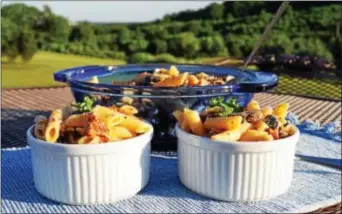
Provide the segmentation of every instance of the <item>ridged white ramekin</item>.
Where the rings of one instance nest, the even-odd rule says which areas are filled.
[[[285,193],[290,186],[292,180],[296,145],[299,139],[299,133],[298,129],[294,135],[280,140],[264,142],[221,142],[198,136],[185,132],[177,124],[176,129],[178,140],[178,153],[179,175],[181,182],[189,189],[201,195],[220,200],[229,201],[256,201],[270,199]]]
[[[68,204],[100,204],[113,202],[130,197],[136,194],[145,187],[149,180],[150,168],[151,141],[153,130],[134,138],[113,143],[80,145],[71,144],[49,143],[35,138],[32,133],[33,125],[27,132],[27,139],[31,149],[33,174],[35,186],[38,192],[44,196],[52,200]]]

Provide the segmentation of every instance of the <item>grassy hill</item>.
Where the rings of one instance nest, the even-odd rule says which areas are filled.
[[[110,65],[125,64],[126,62],[122,60],[103,59],[92,57],[79,56],[68,54],[61,54],[46,52],[38,52],[30,62],[24,63],[18,60],[13,63],[8,63],[5,58],[2,58],[2,77],[1,88],[18,88],[41,87],[59,86],[63,85],[53,80],[53,73],[59,70],[74,67],[85,65],[94,64],[106,64]]]

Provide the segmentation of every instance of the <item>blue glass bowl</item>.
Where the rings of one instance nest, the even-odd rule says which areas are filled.
[[[123,97],[129,97],[134,100],[134,104],[139,110],[139,116],[151,122],[154,126],[155,130],[155,135],[152,144],[152,150],[175,150],[177,145],[174,130],[176,121],[172,114],[173,110],[181,110],[186,107],[200,111],[208,105],[210,98],[218,96],[222,96],[226,98],[235,98],[240,105],[245,106],[253,98],[253,93],[262,92],[275,87],[278,83],[278,79],[276,75],[271,73],[259,72],[241,71],[237,69],[206,65],[194,65],[178,64],[176,66],[180,72],[198,73],[203,72],[211,75],[220,76],[232,75],[236,79],[225,85],[186,87],[170,88],[171,87],[159,88],[148,86],[125,86],[113,85],[111,81],[126,81],[132,79],[138,74],[144,72],[152,72],[157,68],[163,68],[167,69],[172,65],[166,64],[154,64],[134,65],[130,65],[114,66],[101,66],[97,65],[73,68],[60,71],[53,74],[56,81],[69,83],[76,102],[83,101],[85,96],[93,96],[97,97],[98,103],[102,105],[111,105],[120,102]],[[99,80],[100,84],[94,84],[88,82],[93,76],[97,76]]]

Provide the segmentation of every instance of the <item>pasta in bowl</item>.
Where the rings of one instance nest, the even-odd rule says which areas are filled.
[[[133,196],[143,189],[149,180],[150,166],[151,141],[153,133],[153,127],[148,123],[134,116],[135,112],[129,105],[121,108],[97,106],[89,108],[85,105],[81,104],[76,112],[69,107],[52,111],[49,117],[37,116],[35,123],[27,132],[27,139],[31,149],[34,183],[38,192],[49,199],[68,204],[100,204],[113,202]]]
[[[150,122],[154,127],[154,137],[152,141],[152,146],[153,150],[176,150],[177,142],[174,128],[176,121],[172,115],[172,111],[186,108],[196,109],[205,106],[209,99],[216,96],[223,96],[227,98],[236,98],[240,104],[244,106],[249,102],[252,97],[253,93],[261,92],[273,88],[277,85],[278,79],[276,75],[268,72],[244,71],[234,68],[206,65],[182,64],[128,64],[117,66],[97,65],[87,66],[65,69],[54,73],[54,79],[68,84],[76,101],[81,101],[87,96],[91,96],[98,97],[98,103],[102,105],[111,105],[118,102],[127,103],[136,107],[139,111],[138,116]]]
[[[179,176],[182,183],[188,188],[200,194],[211,198],[228,201],[256,201],[270,199],[285,193],[291,184],[292,178],[296,144],[299,139],[299,130],[285,120],[288,104],[282,103],[274,107],[260,108],[257,102],[252,100],[245,109],[237,107],[233,110],[221,111],[216,106],[207,108],[200,113],[189,109],[173,112],[178,121],[176,128],[178,143]],[[222,107],[223,101],[217,105]],[[269,119],[272,114],[275,119]],[[247,112],[254,112],[248,115]]]

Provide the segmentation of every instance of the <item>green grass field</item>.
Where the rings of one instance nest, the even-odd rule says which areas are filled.
[[[2,88],[21,88],[38,87],[42,87],[61,86],[62,84],[57,82],[53,80],[53,73],[59,70],[74,67],[85,65],[96,64],[106,64],[110,65],[125,64],[126,62],[122,60],[101,59],[92,57],[78,56],[67,54],[60,54],[48,52],[38,52],[30,62],[26,63],[21,62],[19,58],[13,63],[7,63],[5,58],[2,58]]]
[[[31,61],[27,63],[23,63],[19,57],[15,62],[9,63],[7,62],[6,58],[2,58],[2,88],[20,88],[41,87],[45,87],[60,86],[64,84],[57,82],[53,80],[53,73],[59,70],[74,67],[85,65],[96,64],[106,64],[110,65],[125,64],[127,63],[123,60],[119,60],[103,59],[91,57],[73,55],[69,54],[62,54],[47,52],[38,52]],[[224,59],[221,57],[202,57],[204,58],[199,58],[193,61],[196,63],[210,64],[219,60]]]

